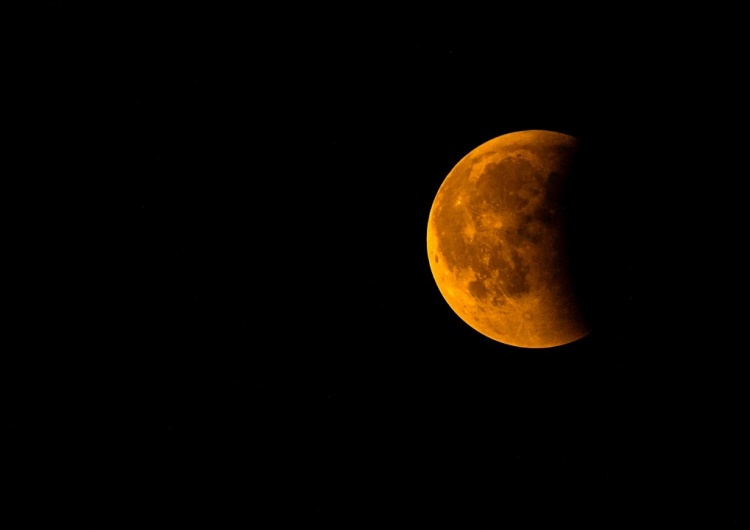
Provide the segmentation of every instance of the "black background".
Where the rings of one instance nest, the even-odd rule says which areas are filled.
[[[736,212],[713,199],[732,194],[720,164],[729,146],[705,131],[731,111],[722,98],[731,82],[691,36],[663,35],[660,24],[602,16],[596,25],[550,13],[532,25],[528,13],[474,14],[445,10],[413,17],[362,7],[361,12],[285,7],[277,12],[223,9],[196,2],[142,7],[46,2],[18,47],[20,92],[11,105],[21,114],[12,146],[23,160],[10,180],[11,258],[21,267],[9,279],[21,294],[9,325],[22,338],[6,353],[11,465],[20,471],[15,490],[36,516],[64,509],[83,516],[103,507],[106,521],[157,510],[164,518],[239,517],[247,523],[340,521],[354,528],[373,522],[431,524],[455,518],[463,527],[488,528],[518,521],[592,523],[693,520],[738,524],[744,517],[738,497],[748,469],[741,456],[743,353],[726,295],[738,287],[730,255],[740,239],[724,247],[710,221]],[[594,273],[601,304],[595,331],[577,343],[549,350],[526,350],[498,344],[469,328],[447,307],[432,278],[426,255],[426,223],[432,201],[448,171],[470,150],[495,136],[524,129],[548,129],[578,136],[591,152],[592,170],[583,201],[598,217],[588,225],[589,252],[604,265]]]

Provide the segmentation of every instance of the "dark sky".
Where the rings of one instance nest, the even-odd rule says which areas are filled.
[[[607,26],[583,33],[567,25],[555,32],[535,30],[512,17],[497,26],[443,11],[440,23],[376,13],[307,12],[294,14],[224,13],[186,1],[173,9],[85,8],[69,2],[46,2],[27,41],[20,141],[26,159],[16,200],[22,300],[15,313],[25,339],[9,372],[11,437],[18,442],[17,463],[34,468],[32,485],[59,499],[72,490],[112,514],[154,506],[180,516],[216,503],[250,523],[270,516],[307,522],[343,521],[353,528],[373,520],[433,523],[456,517],[467,528],[487,528],[513,521],[637,521],[705,518],[715,522],[740,521],[738,485],[748,469],[738,461],[740,370],[737,343],[715,341],[718,316],[696,271],[717,269],[713,245],[695,252],[695,239],[709,240],[687,197],[696,198],[689,131],[703,115],[682,112],[678,101],[696,70],[674,71],[671,48],[643,50]],[[597,274],[603,303],[595,332],[575,344],[548,350],[525,350],[496,343],[466,326],[443,301],[429,271],[425,238],[429,208],[442,180],[465,153],[495,136],[524,129],[547,129],[579,136],[593,152],[591,189],[584,202],[597,206],[590,251],[606,264]]]

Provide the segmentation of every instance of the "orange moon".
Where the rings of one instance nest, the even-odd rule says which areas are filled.
[[[589,334],[591,330],[579,301],[571,272],[566,233],[566,186],[581,142],[573,136],[547,130],[527,130],[502,135],[480,145],[463,157],[452,169],[439,188],[430,211],[427,230],[427,248],[430,267],[438,288],[448,304],[463,321],[480,333],[503,344],[525,348],[549,348],[571,343]]]

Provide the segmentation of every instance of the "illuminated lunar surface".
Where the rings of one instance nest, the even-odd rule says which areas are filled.
[[[531,130],[505,134],[478,146],[456,164],[438,190],[429,215],[427,234],[427,248],[430,267],[441,294],[459,317],[478,332],[504,344],[527,348],[549,348],[573,342],[587,335],[591,330],[579,306],[574,283],[571,278],[565,233],[566,227],[565,186],[580,142],[575,137],[551,131]]]

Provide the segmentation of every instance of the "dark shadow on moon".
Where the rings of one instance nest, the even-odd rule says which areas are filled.
[[[594,140],[583,138],[567,179],[563,200],[566,210],[565,242],[569,259],[570,273],[575,286],[579,304],[592,329],[592,334],[616,333],[619,327],[625,325],[628,290],[628,269],[630,244],[627,232],[627,216],[625,210],[627,196],[624,176],[619,168],[616,143],[599,138]]]

